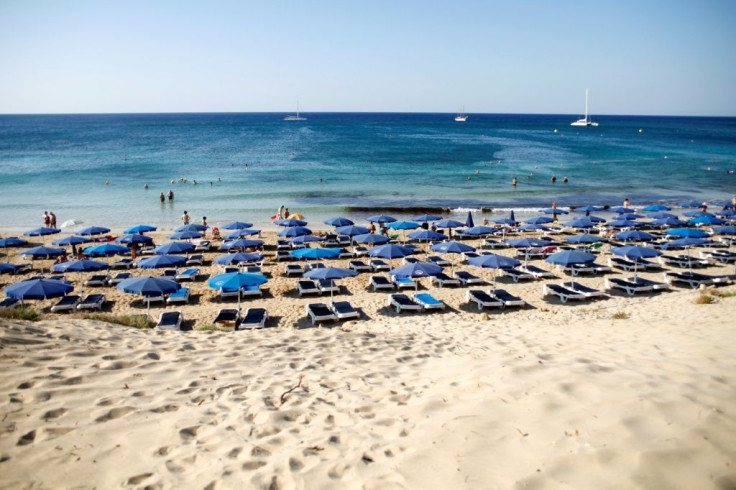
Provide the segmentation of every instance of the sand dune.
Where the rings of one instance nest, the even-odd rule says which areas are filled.
[[[463,318],[467,313],[378,317],[330,328],[298,329],[283,327],[241,332],[152,332],[72,318],[31,323],[3,320],[0,357],[0,462],[2,488],[336,488],[736,488],[736,388],[733,315],[736,299],[730,296],[710,305],[693,304],[696,292],[683,290],[641,299],[616,298],[613,305],[558,306]],[[613,320],[612,312],[627,311],[629,319]]]

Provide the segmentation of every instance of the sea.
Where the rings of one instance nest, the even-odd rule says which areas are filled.
[[[181,113],[165,114],[0,115],[0,230],[21,231],[41,226],[43,211],[54,211],[58,224],[72,219],[117,230],[135,224],[150,224],[165,230],[176,228],[185,209],[195,222],[206,216],[212,226],[236,220],[251,222],[255,227],[276,229],[270,219],[281,205],[304,216],[314,229],[324,229],[327,217],[346,216],[359,223],[372,214],[388,214],[403,220],[426,212],[464,218],[469,210],[476,220],[501,218],[514,209],[518,217],[533,216],[554,202],[561,208],[588,205],[620,205],[627,197],[635,207],[656,203],[675,205],[684,200],[706,201],[717,207],[736,193],[736,118],[690,117],[597,116],[598,127],[571,127],[578,115],[470,114],[466,122],[454,122],[454,114],[422,113],[307,113],[305,121],[284,121],[279,113]],[[159,195],[173,190],[174,199],[160,202]]]

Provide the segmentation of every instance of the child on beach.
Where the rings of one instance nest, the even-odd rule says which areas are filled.
[[[190,218],[186,210],[185,210],[180,218],[184,225],[188,225],[190,222]]]

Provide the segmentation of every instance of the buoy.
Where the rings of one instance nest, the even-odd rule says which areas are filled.
[[[557,133],[558,131],[558,129],[554,129],[554,133]]]
[[[638,132],[641,133],[643,132],[643,129],[639,129]]]

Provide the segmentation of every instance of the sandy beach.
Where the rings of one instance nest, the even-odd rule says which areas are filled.
[[[46,314],[40,322],[0,319],[1,418],[0,455],[3,488],[479,488],[735,488],[736,380],[733,357],[735,286],[721,287],[712,304],[697,304],[701,291],[677,288],[665,293],[631,297],[616,293],[603,300],[568,304],[542,297],[542,280],[516,284],[501,276],[497,284],[528,301],[527,308],[481,311],[465,302],[465,288],[435,288],[422,279],[422,288],[449,304],[445,313],[397,313],[386,306],[387,294],[367,291],[368,273],[343,280],[340,296],[361,310],[361,318],[312,329],[303,305],[316,299],[296,297],[295,278],[282,277],[283,264],[266,265],[268,292],[263,299],[245,299],[243,304],[265,306],[272,317],[265,329],[252,331],[203,331],[220,307],[236,307],[235,301],[220,302],[204,280],[191,284],[196,300],[181,308],[191,330],[176,333],[142,330],[66,315]],[[146,313],[133,297],[111,288],[93,288],[109,296],[108,314]],[[490,282],[493,271],[462,266]],[[602,277],[579,279],[589,286],[603,287]],[[706,274],[729,273],[733,266],[706,268]],[[220,266],[204,266],[203,276],[218,273]],[[153,317],[168,308],[152,307]],[[54,299],[36,305],[48,309]],[[644,276],[661,280],[661,272]]]

